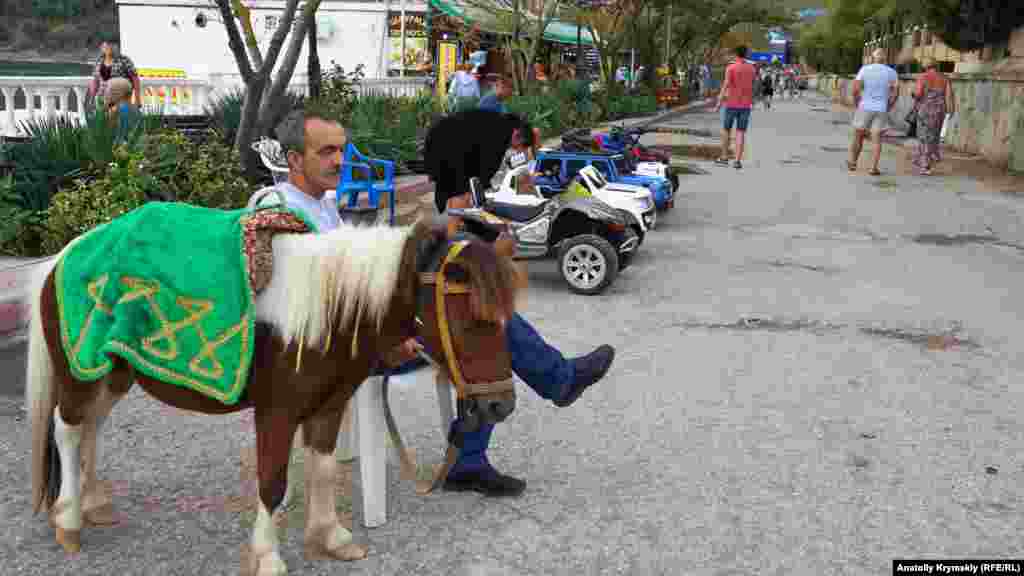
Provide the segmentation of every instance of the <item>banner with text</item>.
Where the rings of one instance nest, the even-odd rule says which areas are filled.
[[[432,68],[432,62],[425,20],[425,12],[406,12],[404,16],[405,40],[405,49],[403,55],[402,24],[402,12],[388,12],[388,33],[390,46],[389,55],[389,71],[394,75],[404,68],[407,75],[419,75],[428,74]]]

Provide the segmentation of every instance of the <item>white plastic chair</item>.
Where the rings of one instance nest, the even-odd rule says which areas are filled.
[[[397,448],[389,443],[384,411],[383,376],[372,376],[358,388],[347,409],[351,411],[343,421],[338,441],[339,454],[343,460],[358,458],[363,500],[363,524],[368,528],[380,527],[387,522],[387,464],[389,460],[396,466],[400,466]],[[433,375],[437,394],[442,437],[446,439],[450,424],[454,419],[454,388],[443,374],[432,367],[426,367],[405,375],[391,377],[391,384],[397,378],[405,380],[415,378],[417,386],[426,375]]]
[[[289,170],[286,159],[279,142],[271,138],[263,137],[252,144],[252,149],[258,153],[264,166],[271,171],[275,184],[287,181]]]

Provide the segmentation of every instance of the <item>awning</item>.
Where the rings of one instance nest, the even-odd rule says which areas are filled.
[[[549,24],[543,36],[545,40],[566,44],[571,44],[575,45],[577,42],[577,34],[579,27],[575,24],[568,23],[556,20],[552,20]],[[583,27],[580,33],[580,41],[582,44],[593,45],[594,41],[589,28]]]
[[[505,28],[499,24],[501,16],[511,16],[508,0],[473,0],[469,3],[458,0],[430,0],[430,5],[447,15],[464,21],[469,24],[477,24],[483,31],[505,33]],[[577,44],[577,28],[575,24],[552,20],[545,31],[543,38],[548,41],[566,44]],[[593,38],[589,30],[584,27],[580,35],[582,44],[593,45]],[[524,11],[524,31],[528,31],[531,21],[536,22],[537,17]],[[499,15],[502,11],[506,14]]]

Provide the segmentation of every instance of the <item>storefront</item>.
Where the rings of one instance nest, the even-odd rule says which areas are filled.
[[[490,71],[503,71],[509,68],[499,55],[503,53],[502,39],[507,35],[506,26],[497,14],[508,13],[508,8],[497,0],[489,10],[479,2],[467,3],[458,0],[430,0],[428,17],[431,48],[438,66],[438,85],[442,87],[460,62],[465,62],[474,51],[486,51],[489,55],[489,60],[486,68]],[[593,39],[588,29],[583,29],[578,35],[576,24],[553,20],[548,26],[543,37],[550,46],[538,52],[538,59],[558,64],[575,63],[575,51],[578,37],[585,50],[585,64],[597,66],[596,52],[593,48]],[[525,12],[522,27],[524,35],[536,21],[536,16]],[[571,50],[571,60],[566,55],[566,49]]]
[[[433,73],[433,61],[426,21],[427,12],[404,12],[404,22],[402,12],[392,11],[388,13],[388,76],[426,76]]]

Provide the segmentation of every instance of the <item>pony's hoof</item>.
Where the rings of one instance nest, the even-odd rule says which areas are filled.
[[[367,546],[350,542],[337,547],[333,549],[329,549],[321,543],[307,543],[305,547],[305,553],[307,560],[330,560],[353,561],[361,560],[366,558],[368,554],[368,550]]]
[[[106,503],[88,510],[83,510],[83,519],[86,524],[93,526],[110,526],[118,524],[122,521],[115,512],[112,503]]]
[[[62,546],[66,553],[71,554],[75,554],[81,551],[80,530],[66,530],[57,526],[55,530],[57,542]]]

